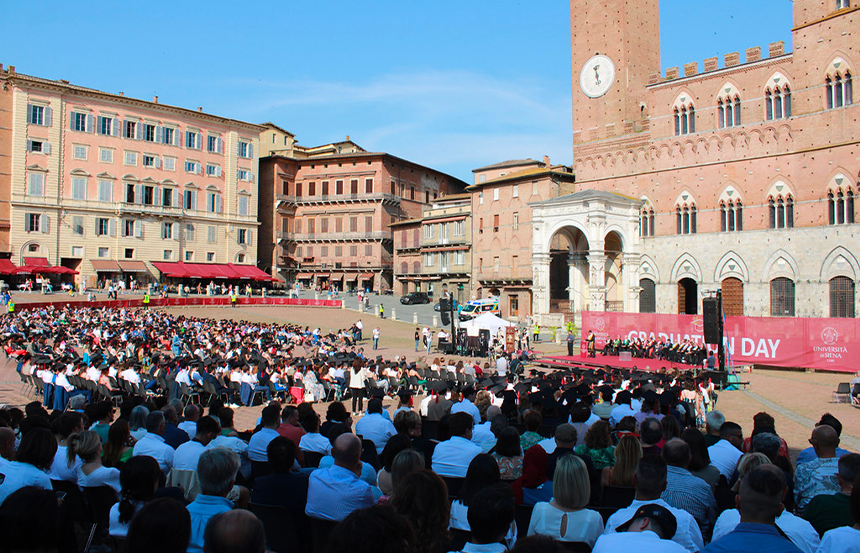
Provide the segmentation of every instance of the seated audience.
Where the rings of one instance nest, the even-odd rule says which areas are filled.
[[[0,506],[0,535],[2,539],[0,549],[12,553],[51,552],[58,544],[58,538],[62,533],[60,510],[56,494],[53,490],[40,488],[35,486],[24,486],[11,493]]]
[[[824,425],[830,426],[836,431],[837,437],[841,437],[842,425],[840,421],[830,413],[824,413],[816,425],[816,427]],[[810,446],[799,452],[796,461],[797,466],[817,458],[814,447]],[[837,447],[836,452],[837,457],[840,457],[850,452],[841,448]]]
[[[722,424],[720,428],[720,440],[716,443],[708,448],[708,452],[712,463],[719,471],[730,482],[735,471],[738,461],[743,454],[741,449],[743,442],[743,432],[740,426],[736,423],[727,421]]]
[[[825,533],[823,537],[817,553],[860,553],[860,476],[854,481],[850,499],[849,506],[853,524],[836,528]]]
[[[381,398],[373,398],[368,401],[368,405],[367,414],[358,421],[355,426],[355,433],[363,439],[372,441],[373,442],[378,454],[381,454],[388,440],[397,433],[397,432],[392,422],[383,416],[383,406]]]
[[[707,535],[716,518],[716,501],[710,486],[703,480],[692,475],[687,469],[691,459],[691,453],[689,445],[680,438],[673,438],[666,443],[663,448],[663,457],[667,464],[667,485],[660,497],[673,507],[684,510],[693,515],[698,523],[703,535]]]
[[[611,428],[607,422],[603,421],[598,421],[591,425],[588,430],[585,437],[585,444],[577,446],[573,449],[577,454],[586,455],[591,458],[595,469],[599,471],[612,466],[615,464],[615,447],[612,443]]]
[[[94,431],[86,431],[79,434],[69,435],[67,454],[70,459],[76,456],[80,458],[82,463],[76,470],[77,483],[81,488],[90,487],[108,486],[114,489],[118,496],[121,492],[120,473],[119,469],[106,467],[102,463],[102,441]]]
[[[635,437],[630,435],[626,435],[621,437],[615,449],[615,462],[614,466],[603,469],[602,474],[602,487],[609,486],[633,488],[636,467],[639,461],[642,457],[642,449],[640,441]]]
[[[23,436],[14,457],[15,460],[2,465],[2,473],[3,477],[0,481],[0,504],[16,490],[29,486],[33,486],[48,490],[52,490],[51,480],[47,473],[52,465],[58,445],[50,430],[43,428],[32,428]]]
[[[467,516],[471,532],[470,540],[463,549],[462,552],[501,553],[505,552],[507,548],[502,542],[515,518],[515,504],[510,486],[500,483],[485,488],[477,493],[470,502]]]
[[[522,476],[523,453],[521,446],[520,436],[516,429],[511,426],[506,426],[500,433],[496,444],[491,453],[499,466],[500,474],[502,480],[512,481]]]
[[[164,475],[167,476],[173,464],[174,448],[167,444],[163,436],[166,428],[165,414],[161,410],[157,410],[150,413],[147,417],[146,425],[147,429],[147,434],[134,445],[133,456],[149,456],[155,459],[158,463]]]
[[[737,504],[741,522],[730,532],[714,540],[704,549],[703,553],[738,552],[760,553],[764,551],[771,553],[799,553],[801,550],[779,530],[774,521],[782,511],[782,498],[786,489],[783,471],[772,465],[764,465],[749,472],[741,482]]]
[[[296,454],[295,443],[281,435],[269,442],[267,449],[267,458],[273,473],[256,479],[251,494],[251,502],[256,504],[273,505],[284,507],[300,520],[304,513],[308,490],[308,476],[305,472],[293,471]]]
[[[391,498],[390,503],[394,510],[409,521],[414,531],[416,539],[413,551],[417,553],[445,553],[448,535],[449,502],[447,488],[441,477],[429,470],[417,470],[404,477],[398,485],[397,493]]]
[[[838,471],[838,460],[836,453],[839,443],[839,438],[836,432],[831,426],[821,425],[813,429],[809,442],[813,446],[817,458],[799,465],[795,474],[795,493],[796,509],[799,514],[803,513],[806,507],[813,497],[822,494],[832,494],[839,491],[839,486],[836,478]]]
[[[671,539],[692,553],[700,551],[704,546],[701,531],[694,517],[684,510],[674,508],[660,498],[667,485],[667,466],[663,458],[652,455],[642,458],[638,464],[635,476],[636,495],[634,500],[629,507],[621,509],[608,518],[604,533],[609,534],[614,532],[617,527],[632,517],[640,506],[651,504],[657,504],[669,510],[674,516],[677,522],[677,530]]]
[[[352,513],[333,529],[329,539],[327,553],[401,553],[412,551],[416,542],[414,532],[408,520],[403,516],[399,514],[389,505],[375,505],[370,507],[357,510]]]

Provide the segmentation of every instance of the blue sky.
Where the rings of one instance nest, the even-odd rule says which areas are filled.
[[[5,23],[0,40],[0,64],[13,65],[21,72],[146,99],[158,94],[159,101],[253,122],[272,121],[296,134],[301,144],[309,146],[349,137],[368,150],[388,152],[471,181],[471,169],[506,159],[550,156],[554,163],[571,163],[571,89],[569,3],[564,0],[444,0],[418,2],[321,0],[306,2],[246,1],[174,2],[0,1],[0,17]],[[779,40],[791,50],[791,0],[661,0],[662,66],[666,68],[738,51]]]

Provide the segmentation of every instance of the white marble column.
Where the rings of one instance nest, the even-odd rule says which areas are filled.
[[[589,250],[588,258],[589,270],[589,304],[588,309],[591,311],[605,311],[606,294],[605,277],[605,268],[607,257],[603,250]]]
[[[545,314],[550,312],[550,257],[549,253],[533,253],[532,260],[533,279],[532,314]]]

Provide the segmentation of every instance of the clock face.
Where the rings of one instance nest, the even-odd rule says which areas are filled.
[[[605,94],[613,84],[615,77],[615,68],[613,62],[606,55],[596,55],[587,61],[583,66],[580,77],[580,83],[581,89],[585,95],[591,98],[596,98]]]

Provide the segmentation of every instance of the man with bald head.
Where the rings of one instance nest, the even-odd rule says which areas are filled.
[[[796,510],[798,514],[802,513],[813,497],[822,494],[833,494],[841,491],[837,476],[838,470],[837,448],[840,441],[835,429],[827,425],[821,425],[813,429],[809,442],[814,449],[817,458],[802,464],[798,465],[795,477],[795,488]]]
[[[370,485],[360,479],[362,471],[361,455],[362,449],[361,440],[351,432],[339,436],[334,442],[331,453],[335,464],[328,468],[315,470],[310,477],[308,487],[308,496],[305,512],[310,517],[331,521],[341,521],[355,510],[372,506],[376,502]]]
[[[674,438],[665,443],[662,449],[662,456],[667,464],[667,485],[660,497],[673,507],[687,511],[695,518],[703,534],[706,535],[716,519],[717,504],[710,486],[707,482],[691,474],[687,468],[691,460],[691,450],[687,442],[679,438]]]
[[[246,510],[238,509],[217,515],[210,520],[206,527],[204,537],[204,553],[266,553],[266,539],[264,525],[254,514]]]

